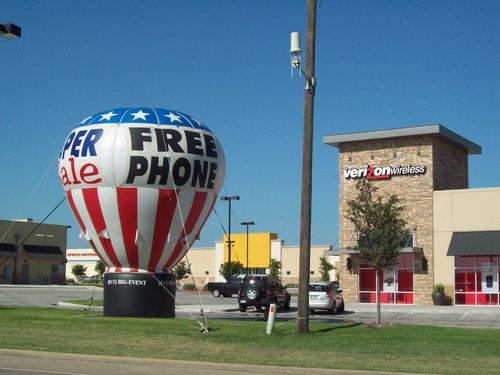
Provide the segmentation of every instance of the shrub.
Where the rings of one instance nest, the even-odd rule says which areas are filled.
[[[270,270],[269,271],[269,275],[276,278],[280,280],[281,278],[281,271],[282,265],[281,261],[279,261],[273,258],[269,266]]]
[[[87,269],[87,267],[86,267],[81,264],[74,264],[72,267],[72,273],[76,278],[78,281],[85,276],[85,273]]]
[[[228,262],[222,263],[219,270],[219,274],[225,278],[227,281],[230,273],[233,276],[241,274],[244,270],[243,265],[239,262],[232,261],[230,265]]]
[[[444,285],[442,284],[437,284],[433,286],[432,294],[440,294],[444,295]]]
[[[183,289],[184,290],[196,290],[196,288],[195,284],[191,283],[186,283],[188,284],[184,284]]]
[[[173,271],[179,284],[181,284],[179,282],[183,279],[188,277],[191,273],[191,271],[186,261],[180,261],[173,269]]]
[[[73,278],[67,278],[66,280],[66,284],[69,285],[74,285],[75,283],[75,279]]]
[[[320,271],[320,280],[323,281],[330,281],[330,276],[329,272],[334,269],[334,266],[330,263],[325,255],[324,255],[319,258],[320,260],[319,273]]]

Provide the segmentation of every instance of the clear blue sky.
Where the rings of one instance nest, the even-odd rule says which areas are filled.
[[[18,213],[57,154],[67,134],[90,114],[115,107],[152,106],[181,110],[203,120],[221,141],[227,157],[227,173],[222,195],[240,195],[242,200],[233,203],[233,231],[245,230],[236,224],[249,219],[257,223],[253,230],[277,232],[288,244],[298,244],[299,232],[303,114],[303,82],[290,78],[289,55],[289,32],[301,31],[305,40],[306,0],[244,1],[178,1],[18,0],[0,2],[0,21],[18,23],[24,30],[19,40],[0,40],[0,218],[30,217],[40,221],[63,196],[55,163],[24,209]],[[470,187],[500,186],[500,2],[496,0],[341,1],[323,0],[318,11],[316,69],[318,84],[315,110],[312,243],[338,245],[338,150],[322,144],[322,135],[386,128],[439,123],[483,146],[483,155],[470,157]],[[68,239],[68,247],[87,247],[78,237],[78,226],[65,202],[48,222],[72,225]],[[222,237],[222,229],[213,213],[195,246],[210,246]],[[227,227],[227,202],[217,202],[215,209]]]

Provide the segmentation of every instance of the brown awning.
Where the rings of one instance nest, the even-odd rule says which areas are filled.
[[[500,255],[500,231],[480,231],[475,232],[454,232],[451,239],[447,254],[448,256],[485,255]]]
[[[55,246],[32,245],[31,245],[25,245],[23,246],[26,252],[30,254],[45,254],[60,255],[62,256],[63,254],[60,248]]]
[[[18,258],[18,254],[16,246],[14,244],[2,243],[0,245],[0,257]]]

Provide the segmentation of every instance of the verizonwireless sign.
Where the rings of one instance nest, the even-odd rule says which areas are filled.
[[[377,167],[368,165],[368,166],[360,168],[344,169],[344,179],[356,179],[365,178],[369,180],[385,180],[390,179],[394,176],[399,176],[418,175],[425,174],[426,170],[426,166],[422,165],[414,166],[411,165],[407,166],[395,166],[397,167],[385,166]]]

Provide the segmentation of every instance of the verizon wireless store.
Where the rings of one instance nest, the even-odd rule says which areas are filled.
[[[441,125],[422,126],[323,136],[324,143],[339,148],[339,261],[337,272],[347,303],[376,303],[375,269],[360,259],[355,249],[358,239],[351,222],[346,218],[348,201],[357,196],[356,183],[359,179],[368,179],[377,185],[379,194],[397,194],[405,207],[404,216],[412,232],[406,247],[402,248],[395,267],[384,269],[380,282],[381,302],[389,304],[410,304],[427,305],[432,304],[432,289],[435,284],[443,284],[451,303],[459,305],[499,305],[499,289],[500,241],[500,187],[473,189],[468,189],[468,156],[481,154],[481,147]]]

